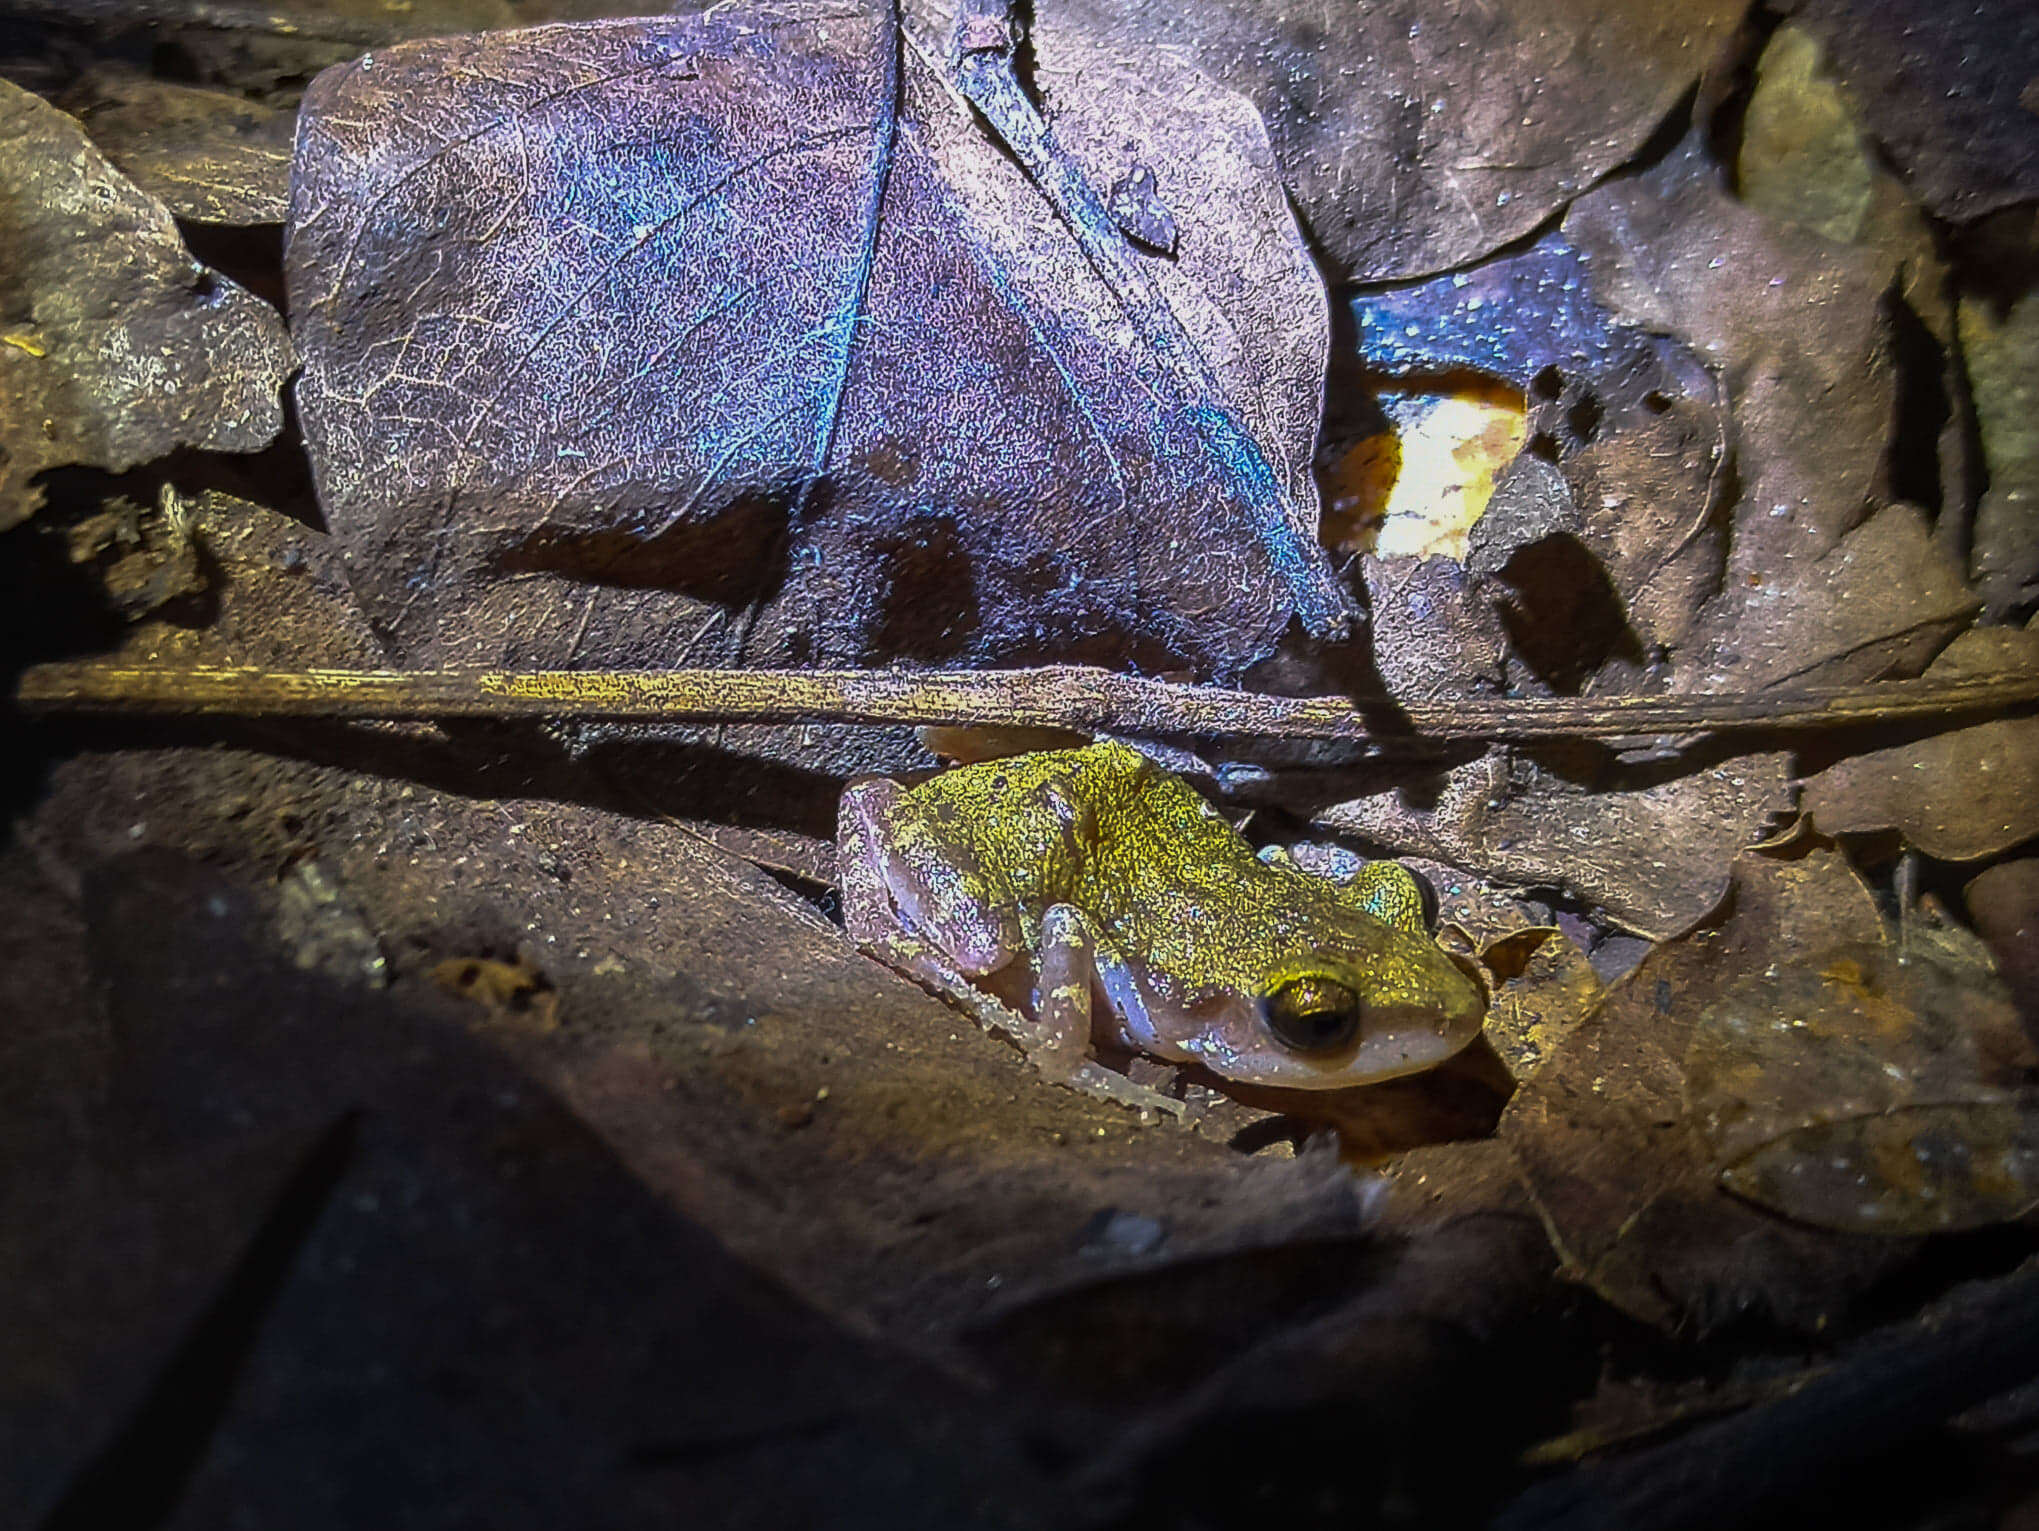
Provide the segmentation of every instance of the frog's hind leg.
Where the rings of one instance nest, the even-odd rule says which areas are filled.
[[[899,918],[886,884],[884,850],[873,827],[887,817],[903,794],[898,783],[881,778],[852,783],[844,792],[838,809],[837,866],[845,927],[852,940],[862,946],[900,928]]]

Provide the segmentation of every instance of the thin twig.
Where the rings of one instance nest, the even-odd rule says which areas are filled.
[[[1024,725],[1156,736],[1358,741],[1423,737],[1441,741],[1639,738],[1730,731],[1826,729],[1874,724],[1968,721],[2039,702],[2039,669],[1954,680],[1917,679],[1771,692],[1576,698],[1487,698],[1409,703],[1330,696],[1297,698],[1159,681],[1077,666],[957,672],[687,669],[667,671],[388,671],[177,668],[87,661],[42,665],[23,672],[15,696],[24,709],[40,712],[319,717],[339,719],[550,718],[621,721],[884,723],[939,726]]]

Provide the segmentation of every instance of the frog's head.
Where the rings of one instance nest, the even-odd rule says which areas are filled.
[[[1307,950],[1273,962],[1239,993],[1228,996],[1206,1023],[1194,1049],[1216,1073],[1237,1081],[1288,1089],[1334,1089],[1375,1082],[1428,1069],[1455,1055],[1478,1035],[1487,1005],[1479,986],[1428,937],[1368,920],[1355,920],[1349,940],[1320,940]]]

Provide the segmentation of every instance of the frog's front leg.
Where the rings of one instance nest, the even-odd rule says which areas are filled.
[[[951,848],[937,855],[925,838],[926,828],[896,782],[876,780],[851,785],[842,798],[838,840],[838,862],[846,932],[866,952],[960,1006],[984,1027],[1006,1034],[1045,1075],[1070,1087],[1142,1110],[1185,1114],[1184,1104],[1143,1088],[1089,1059],[1089,995],[1085,991],[1080,1012],[1060,1003],[1042,1019],[1021,1013],[979,984],[1017,961],[1025,946],[1017,909],[999,895],[983,868],[958,862]]]
[[[1113,997],[1113,1007],[1135,1032],[1143,1028],[1144,1012],[1137,1018],[1125,1015],[1128,1005],[1140,1007],[1123,967],[1098,938],[1087,917],[1074,906],[1056,903],[1045,912],[1042,925],[1036,1007],[1045,1037],[1042,1054],[1029,1056],[1047,1075],[1073,1087],[1144,1111],[1159,1110],[1186,1117],[1193,1114],[1188,1104],[1138,1084],[1096,1062],[1090,1055],[1094,1037],[1093,995],[1102,986]]]

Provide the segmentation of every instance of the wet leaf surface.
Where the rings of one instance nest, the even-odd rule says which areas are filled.
[[[945,661],[1074,653],[1231,671],[1271,646],[1290,604],[1246,518],[1252,466],[1219,458],[1192,410],[1168,405],[1157,358],[1033,189],[945,92],[925,45],[877,20],[830,12],[756,28],[739,12],[414,45],[324,77],[308,99],[295,182],[288,266],[296,334],[308,360],[298,397],[331,526],[350,544],[369,609],[409,662],[664,664],[902,655]],[[1163,193],[1205,210],[1151,275],[1204,351],[1273,471],[1306,506],[1324,354],[1324,303],[1249,107],[1190,72],[1141,79],[1072,43],[1055,78],[1069,142],[1158,167]],[[1196,513],[1157,526],[1155,504]],[[1194,121],[1198,155],[1173,151]]]
[[[283,424],[279,390],[295,362],[280,319],[266,304],[191,258],[165,208],[122,176],[87,140],[75,120],[9,83],[0,82],[0,137],[9,145],[3,167],[8,190],[0,220],[0,457],[0,529],[34,513],[42,497],[33,480],[46,469],[75,463],[122,471],[184,445],[244,453],[266,446]]]

